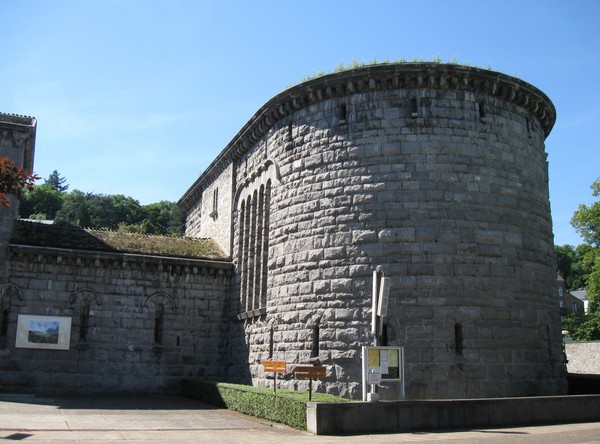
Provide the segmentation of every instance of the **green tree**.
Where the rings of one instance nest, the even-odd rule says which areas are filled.
[[[64,193],[62,193],[49,184],[45,183],[34,187],[30,190],[26,190],[23,194],[21,200],[21,204],[19,208],[19,214],[21,218],[40,219],[54,219],[57,213],[62,207],[64,197]]]
[[[52,186],[57,191],[62,193],[66,192],[69,187],[70,186],[64,182],[66,182],[66,178],[61,177],[57,170],[55,170],[49,175],[48,179],[44,180],[45,184]]]
[[[179,236],[183,235],[184,231],[185,220],[183,214],[175,202],[162,201],[160,202],[142,206],[143,220],[135,224],[122,222],[119,226],[120,231],[135,233],[157,235],[164,235]]]
[[[563,324],[563,328],[569,332],[569,336],[575,341],[591,341],[600,340],[600,311],[594,311],[596,312],[591,312],[587,315],[582,315],[570,314]]]
[[[582,260],[583,266],[589,270],[585,278],[586,288],[590,302],[590,311],[596,311],[598,308],[598,300],[600,297],[600,199],[589,206],[581,204],[574,214],[571,220],[572,224],[581,235],[590,248],[585,253]],[[593,196],[596,197],[600,196],[600,179],[597,179],[591,186]]]
[[[89,193],[85,193],[79,190],[75,190],[66,196],[62,207],[58,212],[56,216],[55,222],[59,224],[76,226],[84,228],[116,230],[120,223],[131,223],[135,224],[140,222],[140,206],[138,202],[132,198],[121,195],[108,195]]]
[[[562,246],[555,246],[557,264],[557,268],[560,275],[565,279],[566,287],[571,290],[579,289],[585,287],[585,277],[592,272],[591,268],[588,263],[584,260],[586,255],[592,248],[589,244],[580,244],[577,248],[567,244]]]
[[[147,205],[143,207],[146,214],[146,220],[154,226],[157,230],[155,234],[176,235],[183,235],[185,223],[185,219],[183,214],[175,202],[161,201],[160,202]]]

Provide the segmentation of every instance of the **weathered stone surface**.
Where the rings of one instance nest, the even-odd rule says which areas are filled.
[[[281,175],[271,184],[266,315],[233,324],[231,333],[234,346],[232,379],[249,380],[249,373],[235,372],[258,360],[272,349],[274,358],[302,364],[315,353],[335,368],[335,377],[325,382],[327,392],[356,394],[360,389],[360,344],[370,344],[371,274],[378,264],[392,281],[387,333],[390,344],[405,346],[407,396],[430,398],[504,396],[565,393],[566,385],[560,331],[553,297],[554,271],[544,139],[552,127],[555,112],[549,100],[533,86],[501,74],[463,67],[418,64],[393,66],[328,76],[326,84],[318,79],[278,95],[255,116],[258,122],[273,106],[279,112],[267,131],[256,137],[238,157],[229,157],[233,144],[222,152],[222,164],[232,165],[233,239],[231,254],[238,271],[245,264],[240,243],[240,202],[234,196],[254,192],[249,176],[259,182],[267,158]],[[182,203],[193,209],[196,190],[212,188],[225,177],[207,172],[185,196]],[[308,107],[286,107],[287,95],[301,97],[309,90]],[[272,343],[256,341],[256,335],[268,326],[275,332]],[[190,210],[187,225],[197,225],[208,216]],[[231,308],[238,297],[239,281],[235,281]],[[458,324],[462,330],[461,349],[456,347]],[[412,98],[418,98],[416,111],[411,109]]]

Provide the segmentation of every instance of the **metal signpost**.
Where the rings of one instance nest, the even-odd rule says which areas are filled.
[[[362,394],[363,401],[377,401],[379,397],[376,387],[385,381],[395,381],[401,384],[400,389],[401,399],[404,399],[404,356],[403,347],[394,347],[380,346],[380,337],[383,331],[384,320],[387,315],[391,280],[385,277],[381,266],[377,266],[373,274],[372,311],[371,331],[374,337],[372,346],[362,346],[362,360],[363,364],[362,375]],[[371,387],[368,394],[367,387]]]

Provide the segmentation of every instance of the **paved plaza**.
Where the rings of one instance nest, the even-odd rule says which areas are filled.
[[[471,443],[600,443],[600,422],[595,423],[448,432],[421,432],[383,435],[339,436],[316,436],[281,425],[247,416],[182,397],[157,396],[105,397],[92,396],[46,397],[0,394],[0,442],[19,441],[25,443],[113,443],[117,442],[148,443],[246,443],[250,444],[337,443],[438,443],[442,442]]]

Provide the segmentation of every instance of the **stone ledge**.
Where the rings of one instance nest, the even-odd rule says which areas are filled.
[[[435,400],[375,402],[329,403],[307,403],[307,428],[309,432],[320,435],[352,435],[376,433],[393,433],[413,431],[463,429],[550,424],[557,423],[596,422],[600,416],[600,395],[580,395],[570,396],[511,398],[456,400]]]

